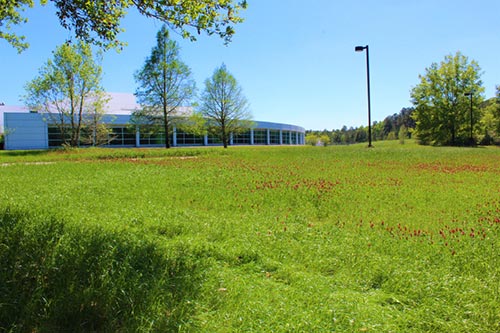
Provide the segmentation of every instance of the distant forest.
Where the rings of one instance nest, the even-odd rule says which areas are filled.
[[[415,122],[411,116],[415,108],[411,107],[409,108],[403,108],[400,112],[386,117],[382,122],[375,121],[372,125],[372,141],[391,140],[411,138],[412,129],[415,129]],[[313,145],[329,145],[350,144],[368,142],[368,126],[351,127],[344,126],[340,129],[317,131],[306,131],[306,143]]]
[[[415,128],[416,124],[412,116],[415,108],[411,107],[405,107],[398,113],[388,116],[382,121],[374,121],[372,124],[372,141],[391,140],[399,140],[403,143],[405,139],[410,139]],[[310,130],[306,131],[306,144],[313,145],[336,145],[360,143],[368,142],[368,126],[352,127],[343,126],[341,129],[327,130]],[[486,132],[477,139],[480,144],[500,144],[500,139],[495,134],[493,137]],[[496,103],[496,97],[482,102],[481,109],[485,110]]]

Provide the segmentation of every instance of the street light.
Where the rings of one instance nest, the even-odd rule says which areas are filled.
[[[362,52],[366,49],[366,55],[367,77],[367,83],[368,105],[368,136],[369,142],[368,147],[374,147],[372,146],[371,125],[371,113],[370,92],[370,81],[369,60],[369,46],[367,45],[365,46],[356,46],[355,49],[356,52]]]
[[[473,144],[474,140],[473,139],[473,92],[468,92],[463,94],[465,95],[463,96],[470,97],[470,144]]]

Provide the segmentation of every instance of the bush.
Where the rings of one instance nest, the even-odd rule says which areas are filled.
[[[396,140],[396,133],[394,132],[390,132],[387,137],[387,140]]]
[[[320,141],[323,146],[326,147],[330,145],[331,141],[329,136],[325,134],[324,134],[320,136]]]
[[[0,300],[0,331],[44,332],[55,331],[139,331],[143,330],[168,331],[177,330],[179,325],[187,320],[192,310],[189,300],[195,297],[201,276],[198,256],[180,243],[160,250],[159,243],[140,235],[114,232],[97,227],[82,228],[65,224],[50,217],[6,210],[0,214]]]
[[[319,138],[317,135],[310,133],[312,134],[307,134],[305,138],[306,145],[310,145],[315,146],[318,144]]]
[[[406,139],[408,135],[408,132],[405,126],[403,124],[400,128],[398,135],[399,142],[400,144],[404,144]]]

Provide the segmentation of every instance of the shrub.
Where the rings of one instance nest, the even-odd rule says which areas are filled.
[[[326,147],[330,145],[331,141],[329,136],[325,134],[324,134],[320,136],[320,141],[323,146]]]
[[[408,133],[407,128],[403,125],[400,128],[398,135],[399,142],[400,144],[404,144],[405,142],[406,137],[407,139]]]
[[[319,138],[316,134],[310,133],[311,134],[307,134],[305,140],[307,145],[317,146],[316,145],[318,144]]]

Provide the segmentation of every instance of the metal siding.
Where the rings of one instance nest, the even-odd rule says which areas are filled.
[[[5,150],[30,149],[48,149],[48,143],[47,126],[41,114],[37,113],[4,113],[5,141]]]
[[[48,149],[48,131],[47,122],[52,122],[47,116],[39,113],[31,113],[17,112],[7,113],[4,113],[4,123],[7,134],[5,138],[5,149],[11,150],[18,149]],[[256,129],[276,130],[294,132],[300,133],[299,139],[297,144],[303,144],[302,139],[305,133],[305,129],[301,127],[293,125],[269,122],[255,121]],[[131,115],[110,115],[108,114],[103,117],[102,122],[111,125],[126,125],[130,124]]]
[[[298,132],[305,133],[305,129],[301,127],[293,125],[279,123],[267,122],[259,121],[255,121],[256,127],[256,128],[261,129],[281,130],[290,131],[294,131]]]

